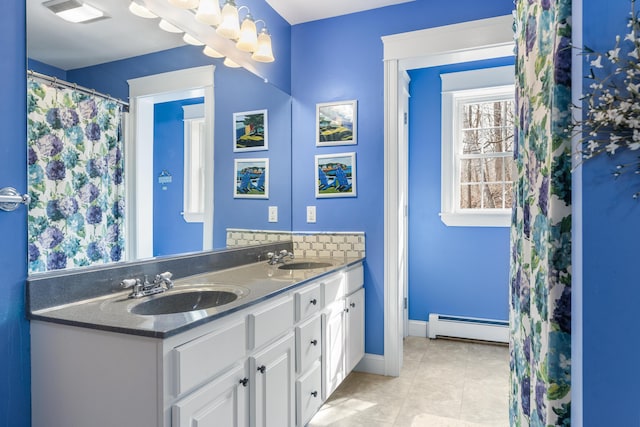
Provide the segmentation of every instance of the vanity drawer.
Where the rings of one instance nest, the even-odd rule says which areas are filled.
[[[286,331],[293,329],[293,320],[294,316],[293,299],[290,295],[276,301],[270,304],[266,304],[258,310],[248,315],[249,333],[249,348],[254,349],[258,348],[278,337]]]
[[[346,275],[346,294],[349,295],[361,288],[364,284],[364,276],[362,263],[358,265],[347,270]]]
[[[319,362],[315,362],[310,370],[296,381],[296,406],[297,426],[303,426],[307,424],[320,407],[322,403],[321,392],[321,366]]]
[[[244,319],[229,326],[212,332],[177,347],[173,348],[176,364],[176,395],[181,394],[217,375],[239,359],[245,356],[246,348],[246,327]]]
[[[306,321],[295,328],[296,340],[296,362],[297,372],[301,373],[307,370],[309,366],[321,356],[322,341],[321,318],[319,315]]]
[[[327,306],[333,302],[342,299],[345,295],[345,277],[343,273],[337,273],[327,277],[322,280],[321,285],[323,300],[323,306]]]
[[[319,312],[322,307],[320,285],[312,285],[304,289],[295,293],[295,313],[296,322],[303,320],[314,314]]]

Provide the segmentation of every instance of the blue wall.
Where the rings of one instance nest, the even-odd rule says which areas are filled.
[[[184,113],[183,106],[204,103],[204,98],[191,99],[155,104],[154,109],[153,175],[154,179],[153,190],[153,256],[159,256],[198,251],[202,250],[203,234],[203,224],[186,222],[181,214],[183,210],[184,190]],[[157,180],[162,171],[167,171],[172,177],[172,183],[160,184]]]
[[[637,359],[640,352],[640,322],[638,316],[640,300],[640,282],[638,268],[638,254],[640,250],[640,203],[630,196],[640,189],[640,177],[632,174],[622,176],[615,181],[610,174],[625,158],[617,154],[613,160],[603,156],[586,162],[583,171],[583,355],[573,353],[573,357],[583,357],[584,404],[583,409],[584,425],[588,427],[611,426],[640,426],[640,364]],[[603,2],[596,0],[584,0],[584,44],[598,51],[607,51],[614,46],[616,34],[626,35],[630,1]],[[637,151],[626,158],[629,162],[637,160]]]
[[[26,253],[27,242],[26,207],[21,205],[15,212],[0,211],[0,269],[2,276],[0,283],[0,426],[11,427],[30,427],[30,359],[29,326],[25,316],[25,281],[27,276]],[[0,127],[2,131],[2,141],[0,145],[0,187],[12,186],[22,193],[26,192],[26,87],[25,74],[26,70],[25,49],[25,2],[13,1],[5,4],[3,12],[0,16],[0,91],[2,98],[0,105]]]
[[[500,59],[456,64],[410,71],[409,130],[409,319],[427,321],[429,313],[435,313],[508,320],[509,236],[509,227],[448,227],[440,220],[441,185],[441,73],[447,73],[514,64],[514,57]]]
[[[483,2],[459,0],[454,7],[447,3],[418,0],[413,2],[294,26],[292,30],[292,94],[294,98],[293,115],[293,229],[297,231],[315,230],[364,231],[366,235],[365,285],[366,289],[366,326],[365,349],[367,353],[382,354],[384,349],[384,294],[383,253],[384,249],[383,162],[383,46],[380,36],[496,16],[510,14],[514,3],[510,0]],[[314,121],[316,103],[351,99],[358,99],[358,146],[315,147]],[[356,151],[357,173],[357,198],[315,199],[314,184],[314,155]],[[309,204],[317,206],[317,223],[306,224],[306,208]]]

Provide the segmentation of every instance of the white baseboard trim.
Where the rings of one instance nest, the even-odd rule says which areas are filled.
[[[384,356],[380,355],[370,354],[365,354],[362,360],[358,363],[354,369],[354,371],[362,372],[381,375],[385,375],[385,361]]]
[[[426,321],[413,320],[409,320],[408,325],[408,336],[421,337],[427,338],[428,334],[428,322]]]

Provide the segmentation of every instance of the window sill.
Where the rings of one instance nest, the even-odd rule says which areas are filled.
[[[453,213],[449,212],[444,212],[440,213],[441,220],[445,225],[450,226],[487,227],[510,227],[511,223],[511,212],[509,211],[496,213],[497,212],[457,212]]]

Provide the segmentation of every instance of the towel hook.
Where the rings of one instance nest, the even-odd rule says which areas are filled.
[[[0,190],[0,210],[8,211],[12,211],[18,208],[19,204],[24,204],[28,205],[30,202],[30,196],[27,194],[20,195],[15,188],[11,187],[5,187]]]

